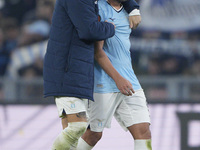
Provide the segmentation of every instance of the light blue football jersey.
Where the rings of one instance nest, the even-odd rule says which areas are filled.
[[[113,37],[106,40],[105,41],[103,49],[107,55],[115,69],[125,78],[131,82],[134,90],[138,90],[142,88],[133,70],[131,61],[130,48],[130,36],[131,30],[129,26],[128,14],[127,13],[124,8],[118,11],[113,8],[107,1],[103,0],[99,0],[98,3],[99,10],[99,14],[101,19],[101,21],[105,21],[112,22],[116,25],[115,34]],[[94,92],[97,93],[106,93],[119,92],[119,90],[116,85],[113,79],[108,75],[107,75],[97,62],[95,62],[94,73],[95,71],[94,84]]]

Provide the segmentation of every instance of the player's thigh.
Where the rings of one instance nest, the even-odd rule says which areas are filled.
[[[145,95],[144,94],[143,90],[138,90],[140,91],[136,91],[132,96],[126,96],[123,101],[117,109],[115,115],[115,117],[122,127],[123,127],[126,131],[128,126],[129,127],[135,124],[142,123],[150,123],[150,119],[149,112],[147,104]]]
[[[56,97],[55,100],[59,115],[60,118],[62,118],[62,122],[63,126],[65,126],[69,123],[67,122],[79,122],[83,121],[85,122],[87,121],[86,114],[86,107],[88,100],[84,99],[82,99],[74,97]]]
[[[111,121],[112,118],[116,109],[120,102],[120,100],[117,100],[118,98],[119,93],[104,93],[106,94],[98,93],[94,93],[94,102],[90,101],[88,106],[88,110],[89,120],[90,130],[96,132],[102,132],[105,127],[110,127]]]

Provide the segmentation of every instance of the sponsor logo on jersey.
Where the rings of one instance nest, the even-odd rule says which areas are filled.
[[[108,18],[112,21],[114,21],[116,19],[114,18]]]

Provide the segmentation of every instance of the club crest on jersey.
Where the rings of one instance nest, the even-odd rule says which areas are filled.
[[[98,1],[97,0],[94,2],[97,6],[98,2]]]

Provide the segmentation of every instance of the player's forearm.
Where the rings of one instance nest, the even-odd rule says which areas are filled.
[[[102,68],[115,82],[120,78],[122,77],[113,66],[106,54],[105,53],[97,56],[95,56],[95,59]]]
[[[98,41],[100,42],[96,42],[95,45],[95,59],[106,73],[116,82],[120,77],[122,77],[113,66],[108,57],[103,49],[104,41]]]
[[[132,84],[127,80],[121,76],[113,66],[108,58],[106,54],[104,54],[102,55],[97,57],[97,55],[95,58],[96,60],[102,68],[115,82],[118,88],[122,94],[127,95],[127,96],[132,95],[133,92],[134,94],[134,91],[132,87]]]

